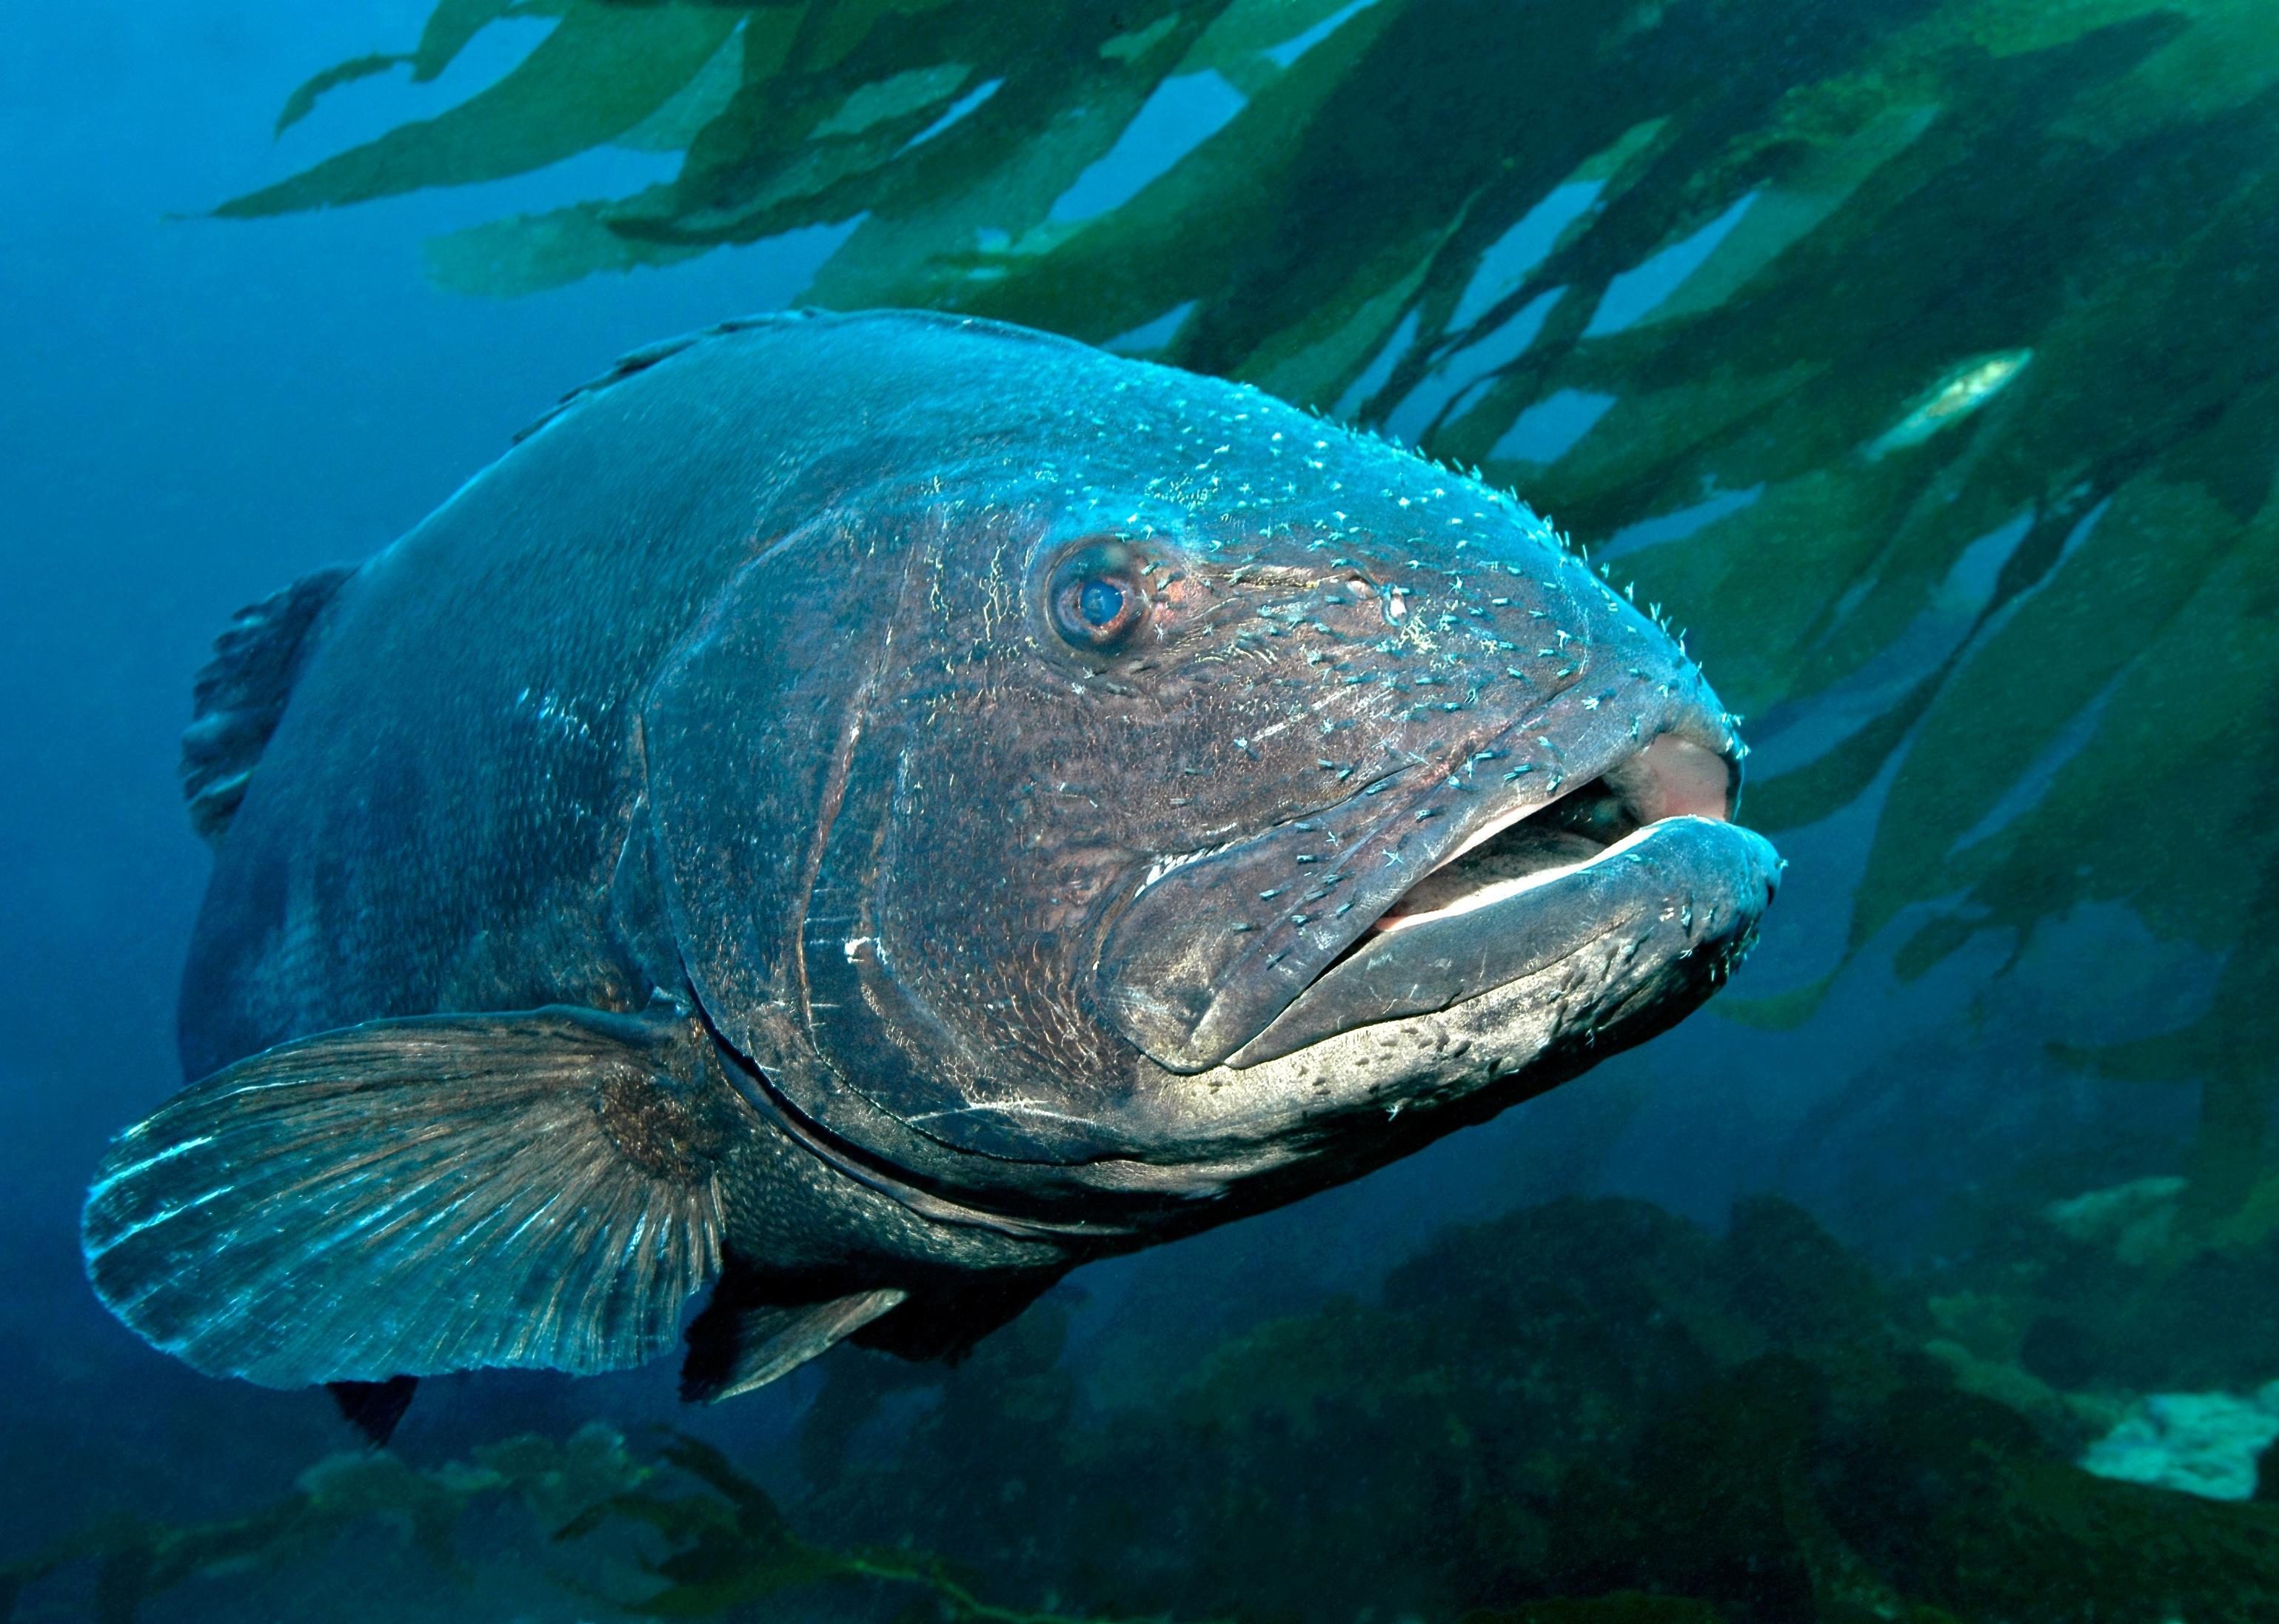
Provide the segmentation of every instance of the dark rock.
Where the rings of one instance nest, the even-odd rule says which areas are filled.
[[[2102,1338],[2074,1319],[2046,1313],[2035,1318],[2028,1326],[2021,1341],[2019,1361],[2029,1373],[2053,1387],[2069,1390],[2083,1388],[2093,1383],[2108,1360]]]

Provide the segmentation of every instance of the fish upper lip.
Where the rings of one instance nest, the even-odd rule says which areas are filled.
[[[1201,1001],[1191,1020],[1170,1006],[1126,992],[1109,1011],[1130,1038],[1165,1069],[1193,1074],[1217,1064],[1245,1045],[1331,969],[1416,885],[1461,855],[1561,800],[1562,795],[1624,767],[1661,737],[1676,735],[1728,765],[1728,807],[1738,783],[1738,748],[1722,715],[1691,693],[1662,683],[1661,701],[1649,702],[1632,724],[1638,734],[1596,724],[1604,697],[1570,687],[1456,759],[1416,763],[1402,771],[1437,778],[1415,793],[1393,796],[1384,813],[1338,830],[1336,849],[1313,855],[1355,883],[1326,917],[1293,911],[1269,925],[1235,924],[1247,938],[1241,950],[1224,962],[1172,961],[1156,977],[1185,993],[1190,1007]],[[1123,954],[1139,959],[1153,950],[1141,938],[1161,921],[1138,925],[1150,895],[1165,881],[1243,856],[1316,823],[1334,824],[1363,805],[1374,785],[1293,823],[1281,824],[1207,858],[1170,869],[1133,897],[1102,938],[1102,972]],[[1481,796],[1479,777],[1524,754],[1517,769],[1497,771],[1490,795]],[[1396,862],[1406,875],[1383,872]]]

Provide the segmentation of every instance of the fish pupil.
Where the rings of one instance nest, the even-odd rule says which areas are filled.
[[[1094,629],[1103,629],[1112,624],[1123,611],[1126,600],[1126,589],[1119,583],[1110,579],[1096,578],[1084,584],[1078,594],[1078,609],[1085,621]]]

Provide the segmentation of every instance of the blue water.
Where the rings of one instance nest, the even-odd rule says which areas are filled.
[[[180,1084],[173,1037],[174,985],[206,859],[182,818],[173,766],[192,676],[232,611],[320,563],[364,557],[425,515],[556,396],[641,342],[788,299],[811,270],[812,249],[715,256],[668,274],[598,280],[533,300],[484,303],[434,292],[419,273],[419,240],[509,203],[537,206],[653,179],[657,160],[633,153],[573,165],[526,184],[248,226],[183,218],[383,124],[395,114],[350,93],[277,144],[269,129],[283,90],[336,59],[414,38],[425,8],[408,4],[242,11],[100,4],[16,16],[16,45],[0,62],[0,149],[11,232],[0,251],[0,309],[9,312],[12,386],[0,401],[0,548],[10,608],[0,676],[12,699],[0,728],[16,789],[0,808],[0,976],[12,989],[0,1053],[0,1227],[11,1289],[0,1301],[0,1518],[28,1544],[111,1505],[119,1474],[131,1470],[157,1512],[268,1493],[341,1440],[322,1395],[278,1397],[202,1379],[136,1344],[97,1309],[81,1278],[75,1239],[79,1196],[104,1140]],[[440,107],[512,61],[510,37],[428,88]]]
[[[10,355],[0,413],[0,576],[9,586],[0,655],[0,1525],[12,1551],[125,1505],[150,1514],[208,1515],[280,1493],[303,1465],[348,1443],[326,1398],[207,1381],[142,1345],[99,1310],[82,1283],[75,1236],[81,1191],[106,1138],[180,1084],[173,1044],[174,983],[206,862],[180,812],[173,765],[192,674],[230,612],[320,563],[364,556],[420,518],[559,394],[648,340],[792,299],[833,239],[826,233],[502,303],[439,293],[421,279],[417,244],[439,228],[646,183],[659,161],[631,153],[581,161],[530,180],[276,221],[226,224],[184,217],[411,112],[456,100],[511,58],[510,30],[417,96],[381,84],[345,91],[279,143],[268,127],[284,89],[330,62],[412,38],[424,4],[225,7],[84,3],[13,9],[0,73],[0,293]],[[1303,1207],[1080,1275],[1079,1343],[1173,1299],[1201,1325],[1234,1322],[1367,1287],[1439,1225],[1566,1191],[1633,1193],[1715,1225],[1739,1192],[1777,1188],[1800,1197],[1845,1237],[1888,1256],[1922,1250],[1928,1223],[1949,1197],[2093,1121],[2108,1132],[2180,1133],[2188,1098],[2085,1079],[2049,1058],[2048,1042],[2123,1037],[2187,1020],[2209,977],[2186,949],[2153,943],[2117,911],[2045,935],[1991,1005],[1982,994],[2014,944],[1987,938],[1912,984],[1888,968],[1906,917],[1845,970],[1823,1011],[1800,1030],[1773,1034],[1707,1017],[1547,1099]],[[670,1365],[598,1382],[487,1376],[432,1383],[404,1428],[404,1447],[440,1457],[506,1431],[675,1416]],[[1735,997],[1784,992],[1835,968],[1871,808],[1786,837],[1788,887]],[[814,1385],[807,1376],[693,1423],[756,1459],[786,1436]],[[1522,455],[1551,457],[1591,427],[1590,402],[1546,402]],[[1208,123],[1230,111],[1206,95],[1188,112]],[[1170,110],[1162,139],[1193,141]],[[1629,288],[1633,318],[1659,295]]]

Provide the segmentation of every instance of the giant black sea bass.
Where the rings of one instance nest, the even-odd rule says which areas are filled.
[[[686,1397],[748,1390],[844,1338],[918,1358],[961,1352],[1078,1264],[1200,1229],[1349,1179],[1562,1081],[1696,1008],[1748,945],[1779,868],[1768,843],[1729,822],[1740,772],[1731,720],[1677,645],[1506,495],[1255,392],[1005,326],[894,312],[758,318],[636,354],[564,404],[418,528],[362,565],[318,573],[240,615],[201,679],[183,764],[192,819],[216,851],[180,1003],[187,1088],[114,1143],[86,1204],[83,1245],[94,1289],[140,1335],[203,1371],[274,1386],[376,1383],[474,1366],[613,1370],[685,1345]]]

